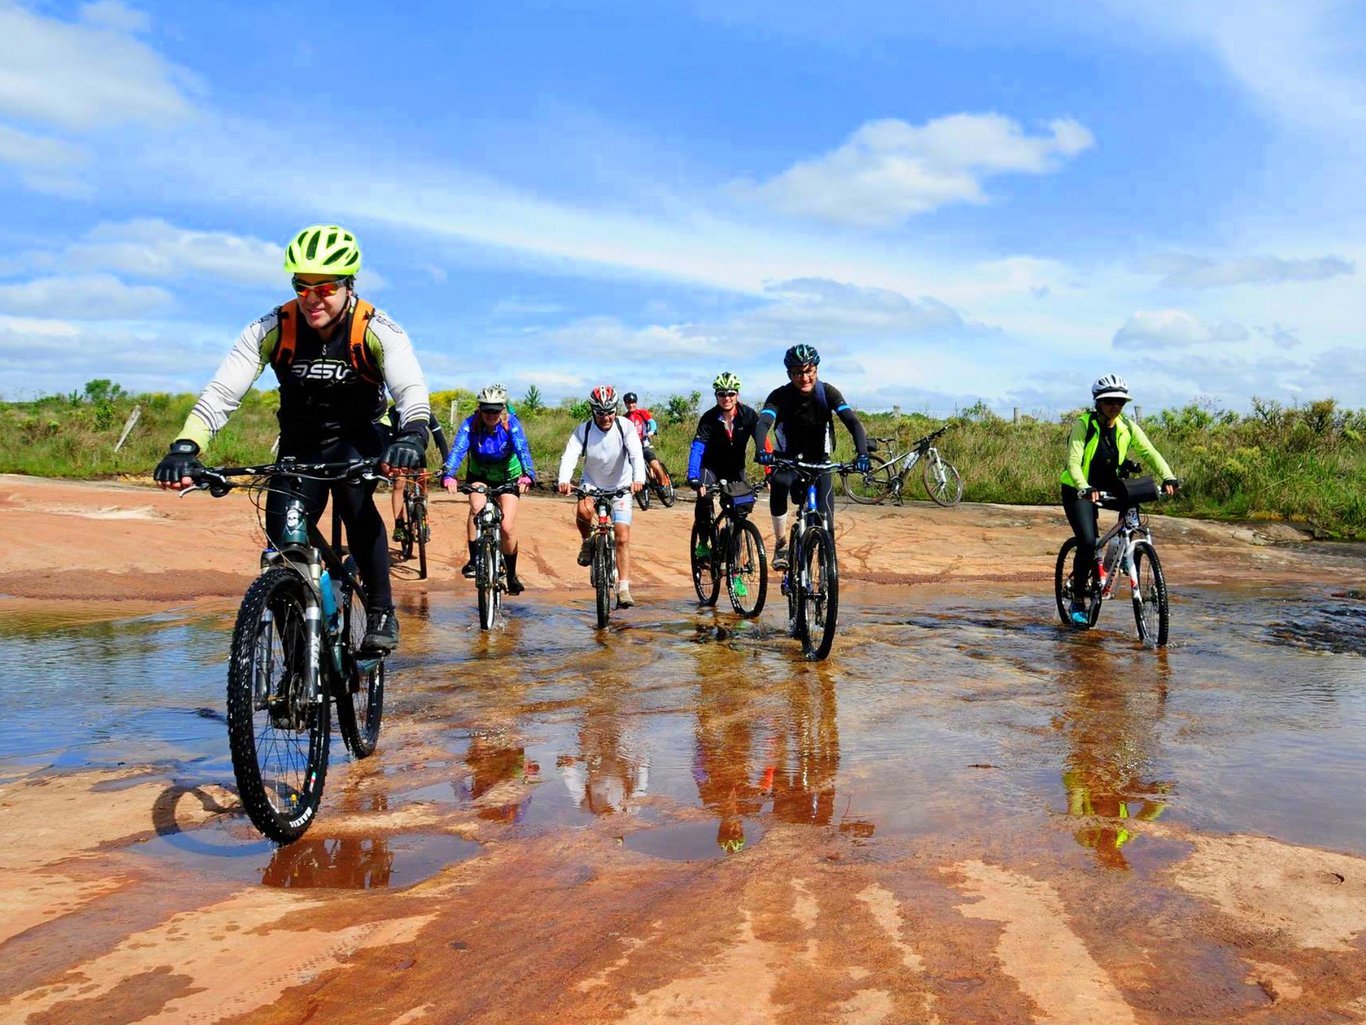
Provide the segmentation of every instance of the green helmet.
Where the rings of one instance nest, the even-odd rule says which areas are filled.
[[[717,376],[713,382],[713,391],[739,391],[741,386],[741,380],[735,373],[728,371],[724,371]]]
[[[361,268],[361,251],[353,234],[338,225],[315,225],[304,229],[298,233],[286,248],[284,268],[289,274],[330,274],[340,277],[355,276]]]

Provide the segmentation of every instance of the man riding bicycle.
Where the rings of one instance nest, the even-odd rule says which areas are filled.
[[[391,535],[393,542],[402,543],[409,539],[409,526],[406,520],[403,481],[395,481],[391,491],[391,507],[394,520],[394,527]],[[429,437],[436,446],[443,462],[448,455],[449,447],[442,427],[436,415],[432,414],[428,420]],[[394,426],[398,421],[396,408],[391,404],[386,413],[379,422],[387,433],[394,434]],[[427,467],[426,452],[424,451],[420,469],[425,471]],[[429,536],[430,526],[424,523],[423,534]],[[425,543],[431,539],[425,535],[421,540]]]
[[[631,391],[623,396],[622,401],[625,407],[627,417],[635,428],[641,443],[642,451],[647,467],[652,471],[656,482],[665,487],[669,486],[670,480],[652,445],[651,439],[658,433],[658,425],[649,409],[639,407],[637,395]]]
[[[1085,411],[1074,423],[1069,438],[1066,464],[1061,475],[1061,501],[1069,523],[1077,539],[1070,616],[1075,623],[1086,624],[1090,619],[1084,602],[1090,569],[1095,563],[1100,493],[1120,493],[1120,480],[1130,449],[1144,459],[1163,480],[1162,490],[1169,496],[1176,492],[1180,485],[1167,463],[1137,423],[1120,415],[1130,396],[1126,381],[1117,375],[1104,375],[1094,383],[1091,390],[1095,409]]]
[[[559,468],[557,490],[562,494],[570,494],[570,479],[580,456],[585,460],[580,487],[613,491],[625,488],[630,490],[612,501],[612,517],[617,545],[618,585],[618,607],[629,608],[635,604],[629,585],[632,508],[631,496],[640,490],[645,481],[645,463],[638,435],[617,417],[616,392],[611,386],[603,385],[593,389],[589,399],[591,419],[576,427],[566,445]],[[576,523],[583,542],[576,560],[580,566],[589,566],[592,560],[592,535],[594,504],[592,498],[584,497],[576,505]]]
[[[161,487],[179,490],[193,486],[201,451],[222,428],[268,363],[279,381],[279,457],[311,462],[347,461],[378,457],[382,472],[418,469],[426,448],[430,411],[428,389],[407,334],[381,311],[355,294],[355,276],[361,268],[361,252],[354,236],[337,225],[318,225],[301,230],[286,247],[284,264],[297,297],[247,325],[205,389],[154,474]],[[393,607],[386,529],[373,500],[375,482],[333,483],[281,477],[267,495],[265,528],[272,546],[284,535],[287,491],[302,498],[315,525],[325,507],[330,489],[368,596],[365,649],[389,650],[397,646],[400,625]],[[385,389],[395,400],[399,427],[388,439],[375,422],[385,410]]]
[[[852,436],[857,453],[856,466],[859,472],[867,472],[870,466],[865,430],[838,389],[816,378],[820,355],[814,346],[799,344],[788,349],[783,358],[790,382],[770,392],[761,411],[755,437],[757,451],[756,462],[765,466],[773,463],[774,453],[763,450],[770,428],[776,428],[779,452],[789,458],[807,462],[825,462],[834,446],[833,417],[837,415]],[[800,505],[805,501],[805,488],[794,469],[779,469],[772,474],[770,505],[776,539],[773,566],[780,570],[788,568],[787,535],[787,512],[789,497]],[[832,473],[824,472],[817,481],[817,501],[828,528],[833,532]]]
[[[695,553],[696,557],[704,560],[712,554],[705,539],[710,537],[714,513],[711,486],[718,481],[743,482],[747,448],[758,426],[759,414],[752,408],[739,402],[740,377],[726,370],[712,381],[716,404],[700,417],[690,449],[687,477],[688,485],[698,491],[694,517],[701,539]]]
[[[500,543],[507,569],[507,592],[513,596],[525,590],[517,574],[518,549],[516,518],[519,500],[535,480],[535,471],[528,441],[521,423],[508,406],[508,392],[502,385],[494,384],[481,390],[477,396],[478,410],[463,421],[457,432],[456,440],[443,465],[442,486],[451,493],[458,489],[457,472],[467,452],[470,458],[465,482],[497,485],[517,481],[518,492],[498,495],[496,499],[501,512]],[[489,499],[487,495],[472,491],[469,496],[467,535],[469,559],[460,571],[465,578],[476,576],[476,517]]]

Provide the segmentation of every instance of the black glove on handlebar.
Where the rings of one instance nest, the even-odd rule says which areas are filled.
[[[425,429],[410,429],[399,432],[384,450],[379,461],[392,469],[405,470],[417,469],[421,466],[425,452],[427,438]]]
[[[203,465],[197,458],[200,451],[199,445],[192,440],[183,438],[173,441],[166,456],[159,462],[154,472],[154,478],[158,483],[179,484],[184,477],[193,477],[196,472],[203,469]]]

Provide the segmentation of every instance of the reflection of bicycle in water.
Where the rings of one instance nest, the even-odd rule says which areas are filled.
[[[1153,668],[1159,674],[1156,684],[1144,678],[1142,667],[1132,675],[1117,674],[1111,655],[1083,650],[1076,667],[1063,675],[1070,695],[1067,707],[1054,724],[1065,736],[1069,750],[1062,774],[1068,816],[1080,821],[1073,834],[1079,844],[1094,851],[1101,866],[1126,870],[1130,867],[1123,848],[1135,838],[1137,824],[1156,820],[1165,810],[1175,782],[1150,778],[1149,769],[1154,730],[1165,710],[1165,663]]]
[[[384,836],[371,837],[305,838],[277,849],[262,876],[263,885],[280,888],[382,889],[390,885],[394,857]],[[343,812],[380,812],[388,810],[387,797],[376,795],[365,802],[369,807],[347,807],[360,803],[350,799],[343,799]]]
[[[539,782],[539,765],[526,760],[524,746],[507,740],[493,732],[474,734],[466,751],[465,762],[471,774],[460,784],[460,796],[477,806],[477,817],[486,820],[512,824],[521,821],[531,800],[531,793],[519,785]]]
[[[630,683],[601,678],[592,683],[585,697],[582,722],[578,734],[579,751],[558,755],[556,764],[565,785],[576,805],[596,815],[620,814],[629,811],[633,799],[644,795],[648,789],[649,767],[647,753],[626,728],[627,718],[621,710],[621,699],[630,688]]]

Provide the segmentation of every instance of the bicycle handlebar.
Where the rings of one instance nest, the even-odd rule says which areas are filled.
[[[829,461],[814,463],[791,458],[777,452],[773,453],[772,465],[776,468],[793,469],[803,476],[811,476],[829,471],[844,472],[855,472],[856,464],[852,462]]]
[[[494,496],[505,494],[518,494],[520,490],[520,485],[516,479],[495,485],[491,485],[481,482],[463,483],[458,486],[458,490],[464,494],[478,493]]]
[[[631,493],[630,486],[614,489],[586,488],[580,485],[574,489],[577,496],[581,498],[598,498],[615,499]]]
[[[213,497],[222,497],[235,487],[243,486],[230,478],[245,477],[257,478],[279,476],[289,476],[327,481],[362,481],[387,479],[376,471],[377,457],[358,460],[310,463],[300,462],[289,457],[273,463],[235,467],[206,467],[193,471],[189,475],[195,484],[181,492],[182,496],[196,490],[208,490]]]

